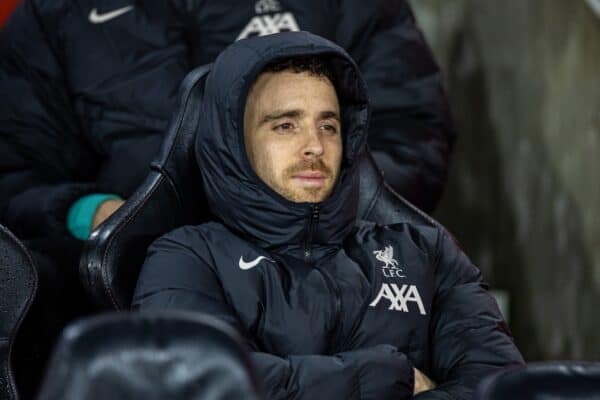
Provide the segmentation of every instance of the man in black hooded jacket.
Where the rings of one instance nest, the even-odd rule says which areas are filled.
[[[83,240],[133,193],[149,171],[149,163],[157,154],[176,103],[178,85],[193,67],[211,62],[228,44],[242,38],[285,31],[307,30],[324,36],[346,48],[360,66],[371,89],[374,133],[369,140],[373,153],[392,187],[428,212],[435,207],[444,186],[454,131],[442,85],[441,74],[405,0],[318,0],[222,0],[206,1],[156,0],[139,1],[125,0],[24,0],[0,33],[0,223],[8,227],[33,250],[40,272],[40,312],[29,313],[33,321],[39,320],[38,314],[45,318],[33,336],[37,342],[44,331],[52,342],[55,332],[68,320],[86,310],[76,272]]]
[[[140,274],[132,306],[139,310],[182,309],[204,311],[228,322],[247,338],[259,374],[270,399],[405,399],[417,393],[424,399],[469,399],[480,378],[498,369],[524,363],[493,300],[475,268],[442,228],[407,224],[380,226],[356,219],[359,186],[357,164],[365,149],[369,110],[365,84],[355,64],[344,50],[329,41],[307,33],[286,33],[237,42],[224,51],[217,59],[207,79],[196,141],[196,155],[209,205],[219,222],[179,228],[154,242]]]
[[[147,174],[149,163],[157,153],[176,102],[177,88],[187,72],[196,66],[212,62],[219,52],[236,39],[291,30],[306,30],[328,38],[345,47],[361,67],[369,84],[374,107],[374,132],[369,145],[393,188],[428,213],[434,209],[446,180],[447,165],[454,132],[441,82],[441,74],[414,20],[409,4],[404,0],[366,1],[354,0],[300,1],[296,0],[142,1],[122,1],[24,0],[0,34],[0,221],[23,239],[35,240],[33,246],[59,259],[64,258],[67,245],[78,255],[76,238],[84,240],[94,228],[129,197]]]

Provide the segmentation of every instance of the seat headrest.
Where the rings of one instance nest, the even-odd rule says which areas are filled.
[[[527,399],[546,400],[559,399],[588,400],[600,398],[600,363],[594,362],[565,362],[532,363],[524,367],[512,368],[492,375],[482,381],[474,398],[482,400]]]
[[[224,323],[202,314],[182,312],[162,313],[112,313],[82,320],[66,328],[54,352],[39,396],[40,400],[153,399],[259,399],[258,381],[252,372],[249,358],[243,347],[241,339]]]

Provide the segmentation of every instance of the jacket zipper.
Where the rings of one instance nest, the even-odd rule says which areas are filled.
[[[342,306],[340,291],[338,287],[326,271],[315,265],[314,267],[320,271],[325,280],[325,282],[331,292],[333,292],[334,298],[334,313],[336,317],[331,340],[332,351],[335,350],[335,345],[338,341],[341,330]],[[310,263],[312,252],[311,246],[314,232],[318,224],[320,213],[320,207],[317,205],[312,205],[310,210],[308,231],[304,245],[304,260],[306,264]]]
[[[335,322],[332,330],[330,342],[330,349],[329,353],[333,354],[337,352],[337,348],[336,344],[338,343],[341,332],[341,324],[343,312],[342,310],[341,295],[338,287],[328,273],[320,268],[315,266],[319,270],[323,276],[327,285],[334,295],[334,304]]]
[[[308,231],[306,239],[304,245],[304,259],[306,263],[310,263],[311,252],[311,248],[313,236],[314,231],[318,223],[319,216],[320,212],[320,207],[317,205],[312,205],[310,210]]]

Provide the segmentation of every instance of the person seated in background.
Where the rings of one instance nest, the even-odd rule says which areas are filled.
[[[26,0],[15,12],[0,34],[0,148],[0,221],[22,239],[31,240],[31,246],[59,263],[76,264],[81,244],[76,239],[85,240],[90,232],[122,205],[147,175],[149,164],[157,154],[176,103],[178,85],[193,67],[212,62],[218,53],[235,40],[284,31],[307,30],[329,38],[348,50],[363,69],[374,103],[374,132],[369,142],[375,157],[395,190],[428,213],[435,208],[446,180],[448,159],[455,134],[442,84],[441,74],[405,0],[366,3],[354,0],[310,4],[295,0],[231,1],[227,4],[204,2],[156,1],[114,6],[89,1],[63,0],[49,3],[38,0]]]
[[[342,48],[324,39],[302,31],[240,41],[227,48],[217,59],[207,77],[195,146],[196,156],[204,187],[215,221],[196,226],[184,226],[165,235],[152,243],[139,277],[132,304],[135,310],[187,309],[207,313],[228,322],[246,338],[258,375],[263,379],[268,399],[405,399],[417,394],[423,399],[470,398],[481,378],[502,368],[524,364],[493,298],[476,268],[441,227],[401,223],[385,227],[357,220],[358,164],[365,151],[370,113],[366,86],[355,63]]]
[[[64,323],[91,310],[79,281],[78,263],[82,248],[91,231],[115,212],[134,192],[149,172],[149,163],[157,155],[178,100],[177,89],[187,73],[195,67],[211,62],[227,45],[239,39],[285,31],[307,30],[326,36],[348,50],[361,66],[370,87],[374,105],[374,133],[369,140],[373,153],[394,189],[428,212],[434,209],[445,183],[449,156],[455,134],[442,84],[442,76],[405,0],[369,2],[354,0],[311,2],[296,0],[229,0],[210,2],[169,1],[101,2],[89,0],[23,0],[0,32],[0,224],[5,225],[31,249],[40,270],[40,310],[30,316],[40,326],[33,330],[37,339],[51,344]],[[22,370],[31,371],[30,363]]]

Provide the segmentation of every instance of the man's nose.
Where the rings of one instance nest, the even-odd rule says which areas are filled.
[[[305,158],[310,158],[319,157],[323,154],[324,148],[323,150],[322,137],[317,127],[313,128],[307,129],[304,136],[305,136],[304,147],[303,145],[302,153]]]

